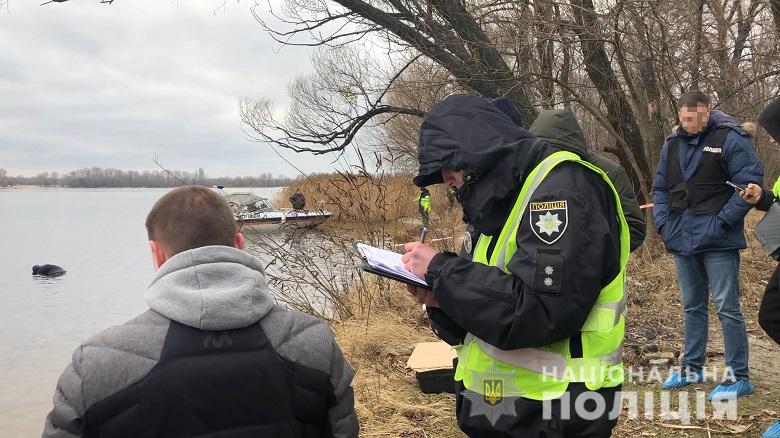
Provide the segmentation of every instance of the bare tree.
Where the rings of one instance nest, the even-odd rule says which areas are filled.
[[[388,101],[392,106],[416,108],[426,111],[434,104],[453,92],[466,92],[463,88],[459,86],[441,66],[423,58],[416,62],[395,80],[387,96]],[[383,154],[398,170],[411,170],[417,167],[417,150],[419,134],[420,117],[416,115],[400,114],[391,114],[381,118],[379,124],[379,133],[375,142],[371,143],[373,150]]]
[[[675,98],[692,87],[710,94],[716,106],[746,120],[755,117],[762,103],[779,94],[780,59],[776,56],[780,34],[780,0],[697,0],[693,3],[658,0],[459,0],[285,0],[281,9],[271,10],[275,23],[263,19],[265,4],[256,3],[252,10],[256,18],[279,44],[318,46],[320,51],[312,58],[315,73],[292,80],[289,89],[291,104],[286,110],[275,108],[266,98],[246,99],[241,102],[241,117],[248,134],[257,140],[296,151],[318,154],[343,151],[350,145],[384,151],[392,164],[410,165],[416,127],[435,99],[454,92],[470,92],[489,98],[506,95],[518,106],[526,126],[534,120],[538,108],[565,107],[575,110],[594,149],[618,157],[643,199],[648,197],[659,150],[676,119]]]
[[[769,3],[774,22],[775,27],[775,31],[777,34],[779,40],[780,38],[780,0],[769,0]]]
[[[382,64],[355,46],[341,46],[318,52],[312,59],[314,70],[312,74],[296,78],[289,84],[290,106],[283,119],[279,121],[271,102],[265,99],[244,99],[240,106],[241,119],[249,129],[248,133],[252,138],[296,151],[322,154],[342,150],[352,142],[359,131],[370,124],[375,117],[390,114],[403,114],[421,117],[425,114],[425,110],[411,106],[399,106],[386,103],[386,96],[395,79],[419,57],[415,56],[401,67],[394,69]]]
[[[265,102],[246,108],[264,117],[245,117],[252,112],[243,110],[247,126],[263,140],[298,151],[321,153],[341,150],[353,141],[360,128],[384,128],[384,141],[391,156],[412,157],[413,133],[431,102],[423,97],[437,96],[422,90],[471,92],[490,98],[506,94],[520,107],[526,125],[533,120],[537,108],[572,107],[581,118],[594,148],[617,156],[641,194],[648,194],[661,144],[675,121],[675,97],[693,86],[711,94],[720,106],[743,117],[751,117],[748,102],[767,98],[777,93],[776,77],[779,62],[756,48],[778,42],[774,31],[770,42],[766,34],[776,11],[760,0],[703,0],[692,6],[683,2],[610,0],[596,3],[592,0],[570,0],[567,4],[548,0],[482,0],[465,2],[406,0],[357,1],[353,0],[286,1],[282,27],[262,23],[274,38],[286,44],[318,45],[340,61],[337,66],[383,73],[371,76],[370,85],[348,112],[339,110],[343,103],[318,99],[316,92],[329,94],[339,102],[337,80],[320,87],[311,80],[307,89],[296,81],[291,89],[292,104],[284,120],[277,120]],[[361,59],[353,63],[344,53],[344,47],[360,47]],[[328,70],[320,58],[314,60],[320,83]],[[360,75],[338,75],[352,90]],[[416,85],[411,93],[398,92],[411,84]],[[423,73],[435,66],[437,75]],[[409,97],[415,92],[422,96],[417,101]]]

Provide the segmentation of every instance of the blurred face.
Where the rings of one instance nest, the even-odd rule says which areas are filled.
[[[459,190],[463,185],[463,180],[464,170],[457,171],[453,171],[448,169],[442,169],[443,182],[445,186],[449,188],[453,187]]]
[[[678,116],[681,126],[687,133],[695,135],[701,133],[707,125],[709,120],[709,109],[703,104],[698,104],[696,107],[683,107],[678,112]]]

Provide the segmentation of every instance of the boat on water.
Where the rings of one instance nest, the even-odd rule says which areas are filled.
[[[268,198],[260,197],[248,191],[224,194],[233,210],[237,221],[242,227],[249,227],[253,230],[260,231],[273,231],[285,229],[306,228],[313,228],[330,218],[333,214],[325,210],[319,209],[315,210],[286,208],[276,208]]]

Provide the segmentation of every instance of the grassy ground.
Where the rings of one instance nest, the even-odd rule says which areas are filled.
[[[335,322],[333,326],[339,343],[356,371],[354,384],[357,408],[361,423],[361,437],[460,437],[454,414],[454,397],[450,395],[425,396],[419,390],[413,373],[404,366],[417,342],[436,340],[420,308],[398,284],[368,276],[363,279],[370,285],[359,293],[360,304],[353,305],[352,317]],[[631,419],[625,409],[613,437],[655,436],[660,437],[707,437],[727,434],[748,437],[759,437],[765,428],[780,417],[780,348],[767,337],[757,324],[757,310],[767,281],[775,265],[748,231],[749,248],[742,253],[741,286],[743,311],[746,317],[750,347],[750,363],[755,392],[752,396],[739,400],[737,420],[725,421],[709,418],[684,424],[678,419],[660,419],[661,385],[627,383],[624,389],[640,391],[640,407],[644,405],[644,392],[652,392],[656,404],[655,419],[644,419],[644,410],[640,409],[639,418]],[[632,255],[629,265],[629,299],[625,348],[626,366],[647,366],[646,352],[657,350],[674,353],[678,359],[683,345],[683,319],[673,261],[656,237],[650,236],[644,246]],[[419,231],[416,208],[412,200],[417,193],[408,183],[408,176],[386,178],[380,181],[366,176],[319,177],[300,186],[309,199],[325,199],[338,204],[327,208],[337,211],[347,228],[359,231],[380,226],[383,242],[401,242],[412,239]],[[434,212],[446,212],[441,216],[434,216],[434,230],[442,237],[455,237],[439,243],[449,248],[459,246],[462,230],[457,211],[449,211],[443,193],[433,192]],[[711,304],[708,365],[723,368],[723,344],[719,321]],[[711,383],[688,387],[690,405],[695,407],[694,390],[708,392],[715,384]],[[752,230],[760,215],[757,211],[748,216],[747,230]],[[342,233],[342,227],[330,231]]]
[[[419,307],[394,283],[386,283],[372,294],[371,304],[353,318],[334,324],[338,340],[357,372],[354,384],[363,436],[434,437],[461,437],[454,416],[454,398],[450,395],[426,396],[419,391],[413,373],[405,368],[405,363],[417,342],[435,340]],[[774,264],[752,240],[750,248],[743,253],[742,286],[742,305],[747,321],[751,351],[750,362],[755,394],[738,402],[738,417],[735,421],[693,420],[686,426],[680,420],[660,418],[661,391],[658,384],[627,384],[625,389],[640,392],[640,418],[630,419],[626,407],[613,436],[618,437],[650,436],[665,437],[706,437],[726,434],[757,438],[770,423],[780,418],[780,376],[776,364],[780,363],[780,350],[758,327],[756,314],[766,281]],[[682,315],[671,257],[663,253],[656,242],[652,241],[631,260],[630,273],[631,302],[628,309],[627,346],[656,344],[661,351],[679,352],[682,347]],[[723,348],[719,320],[711,308],[708,365],[723,368]],[[656,406],[654,420],[644,419],[643,398],[646,392],[653,392]],[[694,390],[709,391],[714,384],[700,384],[689,388],[689,404],[695,406]],[[627,356],[627,365],[643,365],[642,358]],[[674,407],[677,394],[671,394]],[[705,410],[711,416],[712,408]]]
[[[630,420],[624,415],[613,436],[704,437],[727,434],[749,437],[760,437],[762,431],[774,421],[780,419],[780,373],[777,365],[780,361],[780,348],[769,339],[757,323],[757,314],[762,294],[775,265],[748,230],[749,248],[743,252],[740,277],[742,309],[746,319],[750,349],[750,367],[755,390],[754,395],[738,400],[738,418],[734,421],[718,421],[712,418],[701,421],[693,421],[684,429],[680,421],[665,421],[657,417],[652,421],[642,419]],[[679,355],[683,345],[683,318],[672,257],[664,253],[660,242],[654,237],[638,253],[633,255],[630,264],[630,304],[628,310],[626,344],[628,348],[656,343],[661,351],[671,351]],[[722,333],[714,307],[710,305],[710,321],[707,367],[724,368]],[[657,384],[628,384],[626,390],[654,391],[656,403],[660,400],[660,391]],[[695,405],[693,391],[710,392],[715,383],[689,386],[691,406]],[[751,231],[762,214],[754,211],[747,218],[747,229]],[[643,363],[627,353],[627,364],[637,366]],[[673,400],[678,396],[672,393]]]
[[[420,307],[399,286],[387,284],[389,288],[375,291],[370,304],[363,312],[346,321],[341,321],[335,325],[337,341],[356,371],[355,379],[353,383],[356,399],[356,408],[361,422],[361,437],[404,437],[461,436],[454,418],[454,397],[450,395],[425,395],[419,391],[414,374],[404,366],[416,343],[436,340],[423,317]]]

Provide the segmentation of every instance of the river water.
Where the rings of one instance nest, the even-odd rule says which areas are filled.
[[[154,273],[144,223],[146,215],[156,200],[169,189],[0,189],[0,437],[28,437],[40,435],[45,417],[49,410],[57,379],[69,362],[73,351],[81,341],[109,326],[120,324],[147,309],[142,296]],[[66,275],[51,280],[31,276],[31,266],[48,263],[60,265],[68,271]],[[252,189],[257,195],[273,197],[280,188]]]

